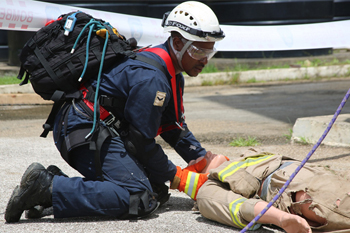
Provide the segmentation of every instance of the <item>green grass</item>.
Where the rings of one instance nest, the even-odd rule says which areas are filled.
[[[17,77],[15,76],[3,76],[5,77],[0,77],[0,85],[18,84],[21,83],[21,80],[17,79]]]
[[[203,82],[202,80],[201,86],[212,86],[215,84],[211,81],[204,80]]]
[[[287,134],[282,135],[289,141],[290,141],[292,137],[293,131],[292,129],[289,129],[289,133]]]
[[[216,66],[212,64],[207,64],[209,65],[206,65],[203,69],[201,73],[212,73],[219,72],[218,68]]]
[[[257,83],[255,76],[254,78],[252,78],[246,81],[246,83]]]
[[[220,79],[218,79],[213,82],[214,81],[203,80],[201,84],[201,86],[206,86],[223,85],[231,85],[238,84],[240,83],[239,79],[240,75],[239,73],[235,73],[233,74],[232,74],[230,79],[226,80]]]
[[[256,146],[260,145],[260,144],[255,137],[252,137],[248,136],[248,138],[245,138],[239,137],[233,140],[232,141],[229,145],[235,147],[241,147],[252,146]]]
[[[237,64],[235,65],[234,66],[234,67],[230,69],[226,68],[225,71],[227,72],[234,71],[238,72],[242,71],[246,71],[251,70],[247,64]]]
[[[296,142],[299,143],[303,145],[307,145],[311,143],[310,142],[309,139],[304,137],[300,137],[300,138],[301,139]]]

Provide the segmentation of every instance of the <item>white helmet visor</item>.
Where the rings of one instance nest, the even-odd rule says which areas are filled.
[[[212,49],[199,48],[192,44],[187,48],[188,55],[189,54],[193,59],[198,60],[202,60],[206,58],[208,60],[209,60],[216,54],[217,50],[216,51],[215,47]]]

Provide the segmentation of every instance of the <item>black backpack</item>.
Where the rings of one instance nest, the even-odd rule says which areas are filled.
[[[109,68],[127,56],[135,59],[137,57],[135,51],[137,43],[136,40],[132,38],[128,40],[107,22],[100,19],[96,19],[85,13],[79,11],[61,15],[57,20],[48,22],[46,26],[37,31],[27,42],[24,46],[20,54],[21,68],[17,79],[25,78],[20,85],[27,84],[29,80],[35,92],[41,96],[44,100],[53,100],[54,104],[50,114],[43,127],[44,131],[40,137],[46,137],[48,133],[52,128],[55,116],[65,101],[69,99],[77,99],[82,98],[79,89],[82,84],[92,78],[99,80],[102,71]],[[106,41],[106,35],[109,35]]]
[[[52,129],[55,117],[65,102],[75,100],[82,100],[83,95],[80,89],[85,82],[91,79],[97,79],[97,85],[96,90],[91,91],[92,95],[87,99],[91,102],[95,103],[93,111],[94,119],[94,125],[90,132],[85,138],[89,138],[90,144],[90,149],[97,151],[95,155],[97,176],[98,179],[103,180],[102,172],[99,160],[100,147],[105,139],[114,133],[105,128],[95,127],[97,122],[100,118],[100,110],[102,106],[123,108],[125,101],[114,97],[99,96],[98,89],[102,70],[110,68],[126,57],[139,60],[154,66],[159,69],[167,76],[168,72],[161,64],[154,60],[143,56],[138,56],[136,52],[144,50],[139,48],[135,39],[130,37],[129,41],[107,22],[100,19],[96,19],[85,13],[78,11],[62,15],[56,21],[51,21],[45,26],[39,30],[34,35],[25,45],[22,50],[20,55],[21,67],[18,77],[21,80],[25,74],[25,78],[20,85],[27,84],[29,80],[35,92],[41,96],[44,100],[53,100],[54,102],[52,109],[48,118],[43,126],[44,130],[40,136],[45,138]],[[68,162],[68,152],[61,151],[62,157]]]
[[[21,85],[26,84],[29,80],[33,87],[34,91],[46,100],[50,100],[56,91],[61,91],[67,94],[74,93],[84,81],[97,77],[101,66],[105,69],[116,63],[120,59],[132,54],[132,47],[129,42],[121,35],[108,23],[100,19],[96,19],[85,13],[79,11],[63,15],[39,30],[25,45],[22,50],[20,55],[21,67],[18,78],[22,79],[26,71],[26,76]],[[107,41],[95,33],[99,29],[107,30],[110,38]],[[107,42],[105,49],[103,43]],[[74,53],[71,52],[73,48]]]

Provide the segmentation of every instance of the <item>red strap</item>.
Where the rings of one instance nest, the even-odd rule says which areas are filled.
[[[172,62],[170,55],[163,49],[162,48],[158,48],[154,47],[156,48],[149,48],[143,51],[151,52],[156,54],[162,58],[166,64],[168,70],[172,77],[175,78],[175,69]]]
[[[160,48],[149,48],[143,51],[150,52],[151,52],[156,54],[163,59],[166,64],[167,68],[167,69],[172,77],[171,82],[172,89],[173,95],[174,103],[176,118],[177,122],[180,123],[179,114],[177,107],[177,93],[176,82],[175,69],[170,56],[164,49]],[[180,100],[181,112],[183,112],[183,106],[182,97]],[[182,127],[182,122],[181,125]]]
[[[62,17],[60,17],[56,20],[51,20],[46,23],[45,26],[47,26],[56,21],[62,20]]]
[[[176,118],[177,122],[182,126],[183,125],[182,121],[180,124],[179,113],[179,112],[177,108],[178,105],[176,80],[175,71],[175,69],[170,56],[164,49],[158,48],[149,48],[143,51],[155,53],[156,54],[163,59],[166,64],[168,72],[169,72],[172,77],[171,79],[171,83],[173,95],[174,103]],[[80,89],[83,93],[84,98],[83,100],[88,107],[93,111],[94,111],[94,104],[86,99],[85,98],[88,91],[83,85]],[[179,126],[173,125],[169,125],[171,126],[163,127],[161,126],[158,130],[157,136],[163,132],[177,128]],[[101,106],[100,107],[100,119],[103,120],[109,116],[110,115],[108,111]],[[180,104],[181,112],[183,113],[184,111],[182,98],[180,98]],[[180,94],[182,97],[182,90],[180,87]]]
[[[93,113],[94,111],[94,103],[93,103],[86,99],[85,98],[87,94],[87,92],[89,92],[87,88],[84,88],[86,87],[82,85],[80,88],[81,92],[82,91],[84,99],[83,97],[84,104],[85,103],[92,111]],[[100,118],[101,120],[105,120],[110,114],[106,109],[101,106],[100,107]]]

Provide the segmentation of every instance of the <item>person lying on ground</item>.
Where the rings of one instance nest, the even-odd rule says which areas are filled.
[[[301,162],[287,157],[266,152],[261,152],[251,149],[237,159],[228,162],[225,156],[212,154],[206,155],[207,165],[211,170],[203,170],[204,174],[209,171],[209,179],[200,187],[196,199],[200,213],[207,218],[231,226],[242,229],[260,213],[275,196]],[[319,230],[325,232],[350,229],[350,183],[321,166],[310,163],[306,163],[280,197],[274,204],[259,220],[250,230],[256,230],[263,224],[272,224],[282,228],[287,232],[312,232],[312,230]],[[190,161],[191,164],[199,161]]]

